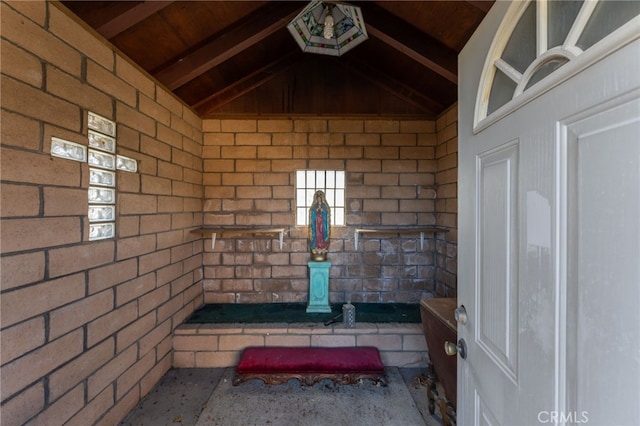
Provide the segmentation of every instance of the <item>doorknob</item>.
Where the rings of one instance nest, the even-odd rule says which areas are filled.
[[[458,340],[458,344],[453,343],[448,341],[445,342],[444,347],[445,353],[450,356],[452,356],[458,353],[462,359],[466,359],[467,351],[466,342],[462,338]]]
[[[467,324],[468,318],[467,313],[465,308],[463,304],[461,306],[455,309],[454,314],[455,320],[463,325]]]

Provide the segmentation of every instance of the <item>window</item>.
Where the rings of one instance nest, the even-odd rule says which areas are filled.
[[[637,36],[637,26],[640,19],[640,1],[615,1],[593,0],[587,1],[565,0],[530,0],[513,3],[495,38],[482,76],[476,103],[475,125],[477,132],[479,122],[492,115],[494,121],[520,105],[515,99],[535,96],[559,80],[558,74],[577,72],[580,65],[575,66],[576,70],[567,70],[567,64],[573,63],[587,51],[591,51],[589,58],[598,59],[598,55],[609,53]],[[585,67],[587,61],[583,59],[581,66]],[[553,74],[555,78],[546,79]],[[607,38],[607,43],[600,43]]]
[[[97,240],[115,237],[116,188],[116,123],[113,121],[88,111],[88,150],[89,178],[88,198],[89,240]]]
[[[325,193],[325,198],[331,209],[331,225],[345,226],[345,171],[300,170],[296,172],[296,225],[302,226],[308,225],[308,213],[316,191],[322,189]]]

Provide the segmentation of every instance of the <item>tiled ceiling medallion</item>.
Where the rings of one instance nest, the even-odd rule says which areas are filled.
[[[360,8],[343,3],[314,0],[310,3],[289,23],[287,27],[294,38],[303,51],[313,53],[335,56],[340,56],[369,38],[368,37]]]

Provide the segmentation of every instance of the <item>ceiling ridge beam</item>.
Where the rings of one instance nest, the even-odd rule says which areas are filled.
[[[174,63],[156,72],[154,76],[167,87],[171,90],[178,88],[254,45],[273,33],[285,27],[299,12],[299,5],[292,5],[296,7],[293,12],[291,3],[279,6],[277,10],[285,15],[273,21],[262,17],[265,12],[260,9],[253,14],[255,18],[208,43]]]
[[[205,116],[215,110],[233,101],[266,83],[290,68],[304,56],[296,49],[285,53],[276,60],[260,68],[218,91],[195,103],[191,106],[202,115],[200,116]]]
[[[125,12],[107,21],[96,28],[97,32],[104,36],[105,38],[110,39],[124,31],[132,27],[143,20],[173,3],[175,1],[144,1],[132,7]]]

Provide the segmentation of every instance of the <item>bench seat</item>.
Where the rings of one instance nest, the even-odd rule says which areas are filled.
[[[236,372],[233,384],[235,385],[251,379],[260,379],[267,384],[282,384],[293,378],[297,379],[307,385],[312,385],[324,379],[329,379],[341,384],[352,384],[365,379],[369,379],[386,386],[386,374],[377,348],[373,347],[247,347],[242,353]]]

